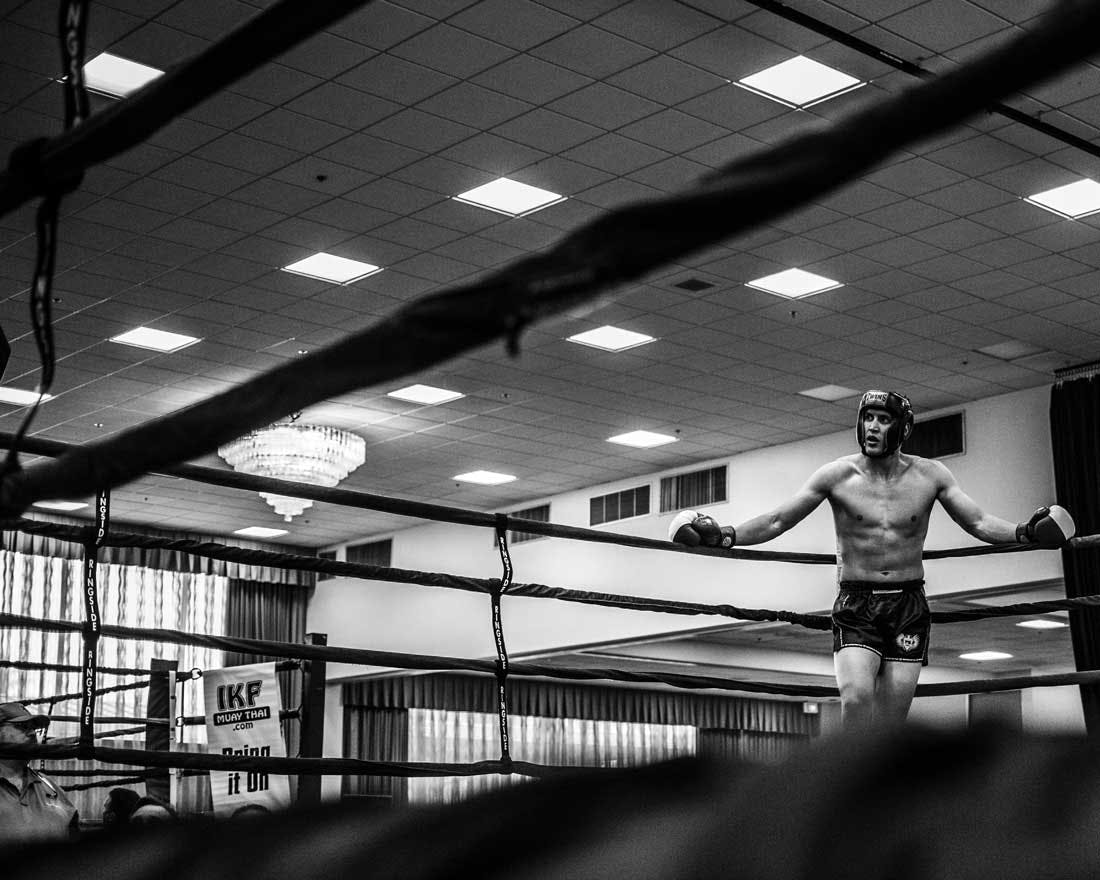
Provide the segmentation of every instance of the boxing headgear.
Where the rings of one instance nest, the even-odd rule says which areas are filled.
[[[914,421],[912,407],[907,397],[892,391],[870,390],[864,393],[860,401],[857,417],[857,437],[861,451],[869,457],[882,457],[891,455],[898,450],[911,431]],[[864,426],[864,413],[869,408],[878,408],[888,411],[894,418],[894,423],[886,432],[884,448],[881,452],[872,454],[866,449]]]

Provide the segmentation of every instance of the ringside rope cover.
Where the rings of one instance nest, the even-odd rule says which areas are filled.
[[[1100,5],[1086,0],[1064,0],[1032,29],[989,53],[886,102],[858,112],[842,123],[800,137],[706,175],[694,189],[663,199],[626,206],[567,235],[557,246],[490,275],[483,283],[425,296],[403,307],[373,327],[192,406],[124,432],[57,461],[5,476],[0,481],[0,512],[21,513],[32,501],[120,485],[142,474],[214,451],[219,445],[316,402],[405,375],[503,337],[514,337],[519,328],[593,298],[597,293],[786,212],[839,186],[906,144],[960,122],[1000,98],[1061,71],[1100,48]],[[89,130],[74,142],[84,144],[98,131],[100,152],[86,151],[84,163],[98,162],[118,146],[120,114],[106,125],[93,117],[75,131]],[[121,103],[144,101],[166,87],[167,74]],[[0,195],[14,185],[0,177]],[[239,59],[224,58],[223,62],[239,70]],[[319,0],[303,8],[329,6]],[[189,86],[202,95],[202,83]]]
[[[83,628],[83,684],[79,720],[79,745],[86,753],[91,749],[94,738],[94,714],[96,694],[98,640],[100,636],[102,622],[100,617],[97,574],[98,562],[98,551],[107,533],[109,518],[109,490],[101,490],[96,497],[96,521],[92,534],[84,543],[84,581],[83,594],[85,617]]]
[[[497,513],[496,533],[498,548],[503,568],[501,580],[493,582],[490,589],[492,621],[495,648],[497,653],[496,670],[498,701],[498,717],[501,751],[500,761],[505,764],[510,764],[507,697],[508,658],[505,642],[501,612],[501,597],[512,585],[513,568],[507,544],[507,517]]]

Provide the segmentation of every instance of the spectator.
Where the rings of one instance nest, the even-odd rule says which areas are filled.
[[[74,837],[78,831],[78,812],[64,791],[45,775],[31,768],[27,757],[0,756],[0,839],[3,843]],[[49,725],[48,716],[31,714],[20,702],[0,702],[0,748],[6,749],[12,746],[28,746],[36,744]]]

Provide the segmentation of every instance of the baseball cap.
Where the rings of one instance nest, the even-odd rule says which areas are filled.
[[[30,713],[23,704],[15,702],[0,703],[0,723],[7,722],[21,722],[34,721],[38,727],[47,727],[50,720],[48,716]]]

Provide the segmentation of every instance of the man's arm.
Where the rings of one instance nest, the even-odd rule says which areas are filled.
[[[844,465],[840,462],[831,462],[817,470],[792,498],[769,512],[746,521],[733,529],[736,545],[749,545],[767,542],[779,536],[804,519],[826,499],[832,487],[839,478]]]
[[[1016,524],[986,513],[962,490],[951,472],[941,462],[930,462],[937,470],[936,478],[939,483],[938,499],[953,520],[972,536],[990,544],[1013,543],[1036,543],[1050,547],[1060,546],[1075,533],[1075,528],[1072,518],[1064,509],[1055,505],[1050,508],[1040,508],[1028,522]]]

